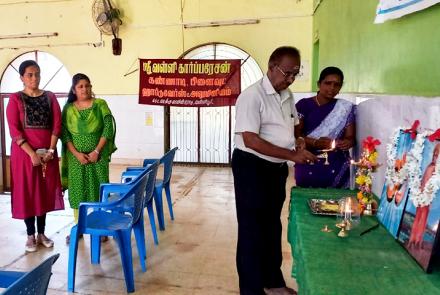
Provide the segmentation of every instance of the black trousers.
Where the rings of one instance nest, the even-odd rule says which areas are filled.
[[[27,234],[28,236],[33,235],[34,235],[36,231],[35,228],[35,218],[37,221],[37,230],[38,234],[44,234],[45,228],[46,214],[43,214],[45,215],[35,217],[31,217],[24,219],[24,221],[26,225]]]
[[[277,288],[286,286],[281,270],[282,258],[281,240],[282,228],[280,217],[286,194],[285,188],[288,171],[287,163],[280,164],[264,160],[250,153],[235,149],[232,158],[232,168],[234,179],[235,196],[238,225],[238,236],[236,261],[239,278],[240,294],[245,295],[265,295],[263,288]]]

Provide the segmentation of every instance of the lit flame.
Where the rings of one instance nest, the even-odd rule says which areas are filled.
[[[331,146],[332,151],[334,148],[335,150],[336,145],[336,141],[334,140],[333,139]]]

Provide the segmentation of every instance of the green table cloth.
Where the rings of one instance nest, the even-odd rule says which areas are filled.
[[[338,295],[349,294],[394,294],[401,295],[408,294],[415,295],[440,294],[440,268],[435,266],[432,274],[426,274],[410,255],[406,251],[387,231],[382,225],[360,237],[361,232],[373,226],[379,221],[374,217],[362,217],[361,223],[349,232],[349,237],[341,238],[337,236],[339,229],[335,227],[336,220],[335,216],[322,216],[312,214],[307,202],[310,198],[325,199],[338,199],[345,196],[355,196],[355,191],[336,189],[307,189],[294,187],[291,191],[291,199],[288,229],[288,240],[291,246],[294,263],[291,274],[296,277],[300,295],[310,294],[314,295],[323,294],[327,295],[332,294]],[[333,231],[329,233],[321,232],[321,230],[327,224]]]

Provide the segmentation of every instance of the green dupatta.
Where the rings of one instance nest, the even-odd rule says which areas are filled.
[[[91,134],[101,132],[104,127],[104,118],[107,116],[111,116],[113,124],[113,133],[112,137],[107,139],[106,145],[109,152],[106,161],[110,162],[112,153],[116,151],[117,149],[115,145],[116,125],[114,118],[105,100],[98,98],[96,98],[93,103],[91,112],[87,119],[82,119],[78,110],[73,103],[67,103],[64,107],[62,113],[63,132],[67,129],[72,135]],[[62,160],[61,167],[62,185],[64,189],[68,189],[68,178],[67,141],[62,141]]]

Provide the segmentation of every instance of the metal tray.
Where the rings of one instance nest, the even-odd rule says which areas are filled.
[[[338,211],[338,201],[340,200],[330,199],[309,199],[308,202],[310,208],[312,213],[314,214],[321,215],[337,215]]]

